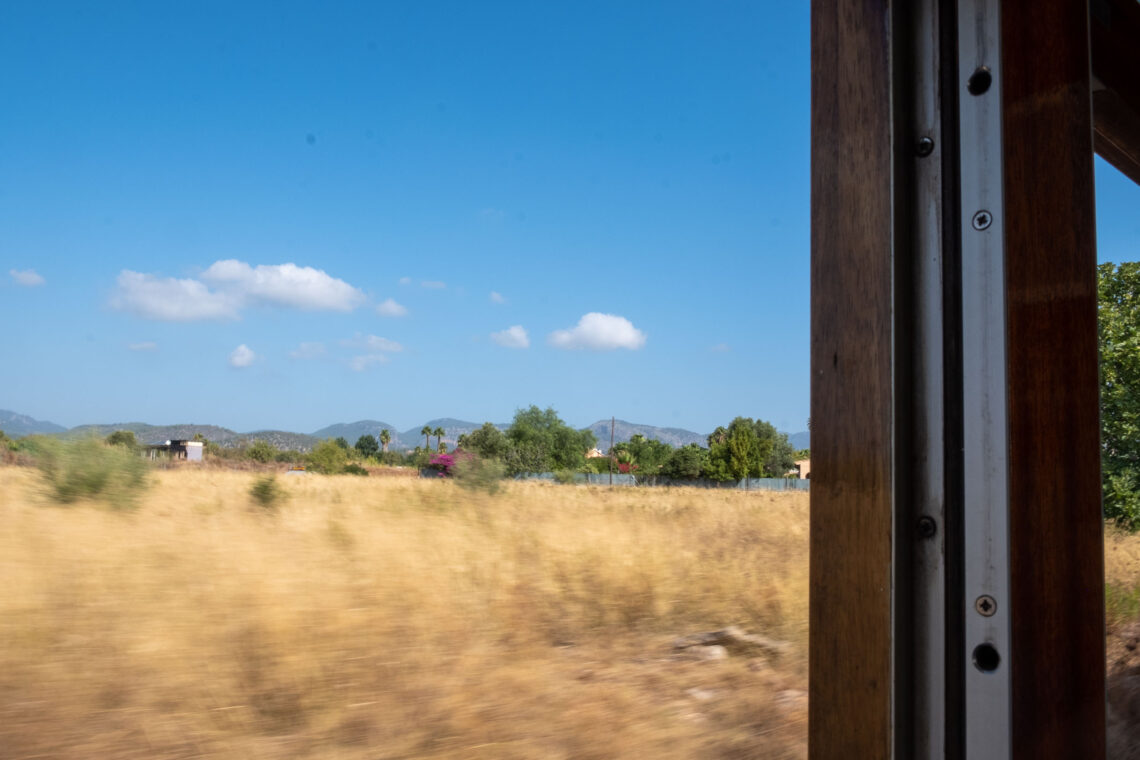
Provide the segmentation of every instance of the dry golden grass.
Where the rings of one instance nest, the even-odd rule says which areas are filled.
[[[135,512],[116,512],[91,505],[52,507],[37,494],[35,471],[0,467],[0,756],[6,758],[641,758],[797,758],[806,754],[807,495],[685,489],[606,489],[516,483],[494,496],[464,492],[445,481],[312,476],[279,479],[290,498],[274,512],[254,506],[248,492],[257,474],[183,468],[159,473]],[[673,637],[733,625],[792,643],[790,653],[775,661],[743,652],[719,661],[695,661],[673,653]]]

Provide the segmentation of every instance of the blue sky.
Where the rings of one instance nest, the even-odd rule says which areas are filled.
[[[804,430],[808,413],[809,114],[807,5],[653,3],[312,3],[82,4],[6,2],[0,9],[0,98],[0,323],[0,406],[63,424],[124,421],[215,423],[240,430],[281,428],[307,432],[337,421],[378,418],[403,429],[435,417],[506,421],[520,405],[553,406],[573,425],[609,416],[705,432],[737,415],[765,418],[786,431]],[[1098,160],[1101,259],[1128,260],[1140,252],[1140,191]]]

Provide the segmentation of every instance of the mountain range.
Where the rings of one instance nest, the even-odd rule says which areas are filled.
[[[425,425],[432,429],[443,428],[443,442],[454,445],[459,436],[480,428],[483,424],[450,418],[438,418],[401,432],[387,422],[373,420],[364,420],[348,423],[336,423],[307,434],[276,430],[263,430],[241,433],[222,427],[206,424],[191,424],[153,425],[141,422],[81,425],[70,429],[6,410],[0,410],[0,429],[13,438],[33,434],[47,434],[71,437],[89,435],[103,437],[117,430],[128,430],[134,433],[141,443],[161,443],[168,440],[191,439],[198,434],[225,447],[237,447],[261,439],[283,449],[306,451],[325,438],[343,437],[351,444],[364,435],[378,436],[384,428],[391,432],[391,450],[411,449],[423,443],[424,438],[420,431]],[[617,420],[613,423],[614,443],[625,442],[638,434],[650,439],[656,439],[675,447],[695,443],[706,446],[707,435],[679,428],[662,427]],[[609,448],[611,420],[600,420],[587,427],[597,436],[599,449]],[[789,440],[796,449],[810,448],[809,432],[789,434]],[[510,423],[494,423],[497,428],[506,430]]]

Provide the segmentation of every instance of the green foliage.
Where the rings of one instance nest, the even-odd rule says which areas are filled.
[[[363,467],[355,463],[348,463],[343,467],[342,473],[360,476],[368,476],[368,471]]]
[[[359,437],[354,446],[355,450],[360,454],[360,456],[366,458],[373,457],[379,452],[380,448],[378,441],[373,435],[368,434]]]
[[[453,478],[458,485],[464,489],[494,494],[500,489],[501,483],[506,474],[506,469],[502,462],[493,458],[484,458],[473,455],[457,456],[452,473]]]
[[[770,451],[771,445],[763,449],[755,431],[752,418],[738,417],[732,421],[727,429],[718,428],[717,440],[713,441],[709,451],[708,476],[715,480],[738,480],[748,477],[756,477],[760,475],[763,459]]]
[[[383,453],[387,453],[391,439],[391,432],[387,429],[382,429],[380,433],[379,440]]]
[[[782,477],[794,467],[795,452],[786,435],[778,432],[774,426],[767,422],[744,417],[736,417],[727,428],[719,427],[708,437],[709,447],[707,460],[704,466],[704,474],[712,480],[737,480],[749,477]]]
[[[794,455],[796,461],[810,459],[810,449],[800,449],[796,450]]]
[[[1122,527],[1134,530],[1140,527],[1140,263],[1106,264],[1098,265],[1098,327],[1100,362],[1100,386],[1103,492],[1105,515]]]
[[[584,467],[586,453],[596,444],[596,438],[591,430],[575,430],[564,423],[552,408],[541,410],[533,405],[529,408],[517,411],[506,436],[511,445],[505,461],[509,474],[566,470],[576,471]]]
[[[308,456],[308,465],[310,469],[323,474],[333,474],[342,472],[347,462],[347,447],[340,446],[338,442],[332,439],[326,439],[316,445]]]
[[[673,450],[669,445],[654,439],[646,439],[642,434],[636,434],[627,442],[616,444],[613,448],[613,455],[617,457],[619,461],[626,461],[623,457],[624,453],[629,455],[628,463],[637,465],[637,474],[642,476],[662,474],[664,464],[671,458]]]
[[[60,504],[70,504],[83,499],[100,500],[114,508],[123,509],[132,507],[136,498],[148,485],[147,479],[148,465],[141,457],[121,445],[111,446],[93,437],[66,442],[39,437],[28,443],[49,497]]]
[[[343,436],[339,436],[333,441],[336,445],[345,451],[347,451],[351,448],[348,442]]]
[[[264,440],[257,439],[245,449],[245,456],[254,461],[262,463],[268,463],[276,460],[279,452],[276,447]]]
[[[266,509],[275,509],[287,496],[284,490],[277,481],[275,475],[269,475],[255,480],[249,491],[251,499],[259,506]]]
[[[473,454],[482,459],[490,459],[502,461],[506,459],[511,445],[509,440],[503,432],[489,422],[485,422],[479,429],[463,436],[462,449]]]
[[[1106,612],[1106,626],[1111,631],[1140,618],[1140,587],[1134,586],[1130,587],[1113,584],[1106,584],[1105,592]]]
[[[617,464],[612,464],[611,457],[593,457],[585,460],[585,465],[583,469],[588,473],[596,473],[600,474],[609,473],[612,467],[613,472],[618,472]]]
[[[138,448],[138,444],[136,436],[134,432],[125,430],[119,430],[111,433],[105,439],[108,445],[124,447],[129,450],[134,450]]]
[[[574,483],[576,478],[576,472],[566,469],[562,469],[552,472],[555,483],[566,485],[570,485]]]
[[[692,480],[700,477],[705,469],[708,457],[708,450],[695,444],[689,445],[675,449],[662,469],[662,474],[674,480]]]
[[[771,424],[762,420],[756,420],[753,424],[761,454],[760,459],[762,465],[758,474],[762,477],[783,477],[794,468],[795,456],[795,450],[788,439],[786,434],[781,433]]]
[[[430,443],[429,438],[432,434],[432,428],[426,425],[421,428],[420,434],[425,436],[425,444],[424,449],[426,450],[430,449]]]

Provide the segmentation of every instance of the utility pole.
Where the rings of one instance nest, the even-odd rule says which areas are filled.
[[[611,440],[608,453],[609,459],[609,484],[612,488],[613,482],[613,457],[614,437],[615,417],[611,416]]]

